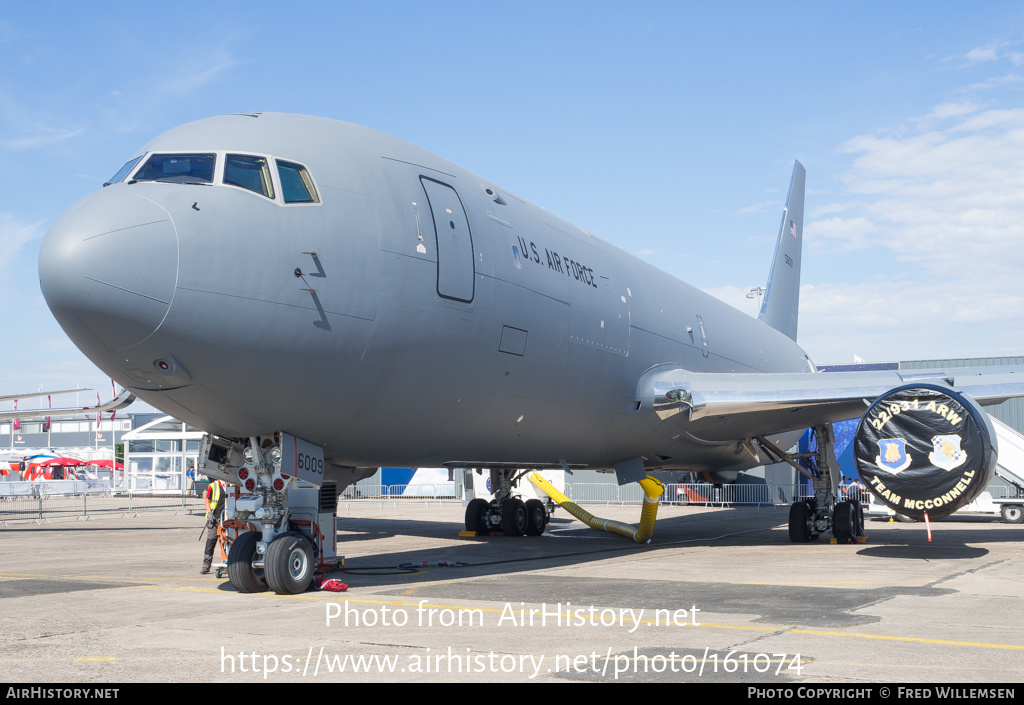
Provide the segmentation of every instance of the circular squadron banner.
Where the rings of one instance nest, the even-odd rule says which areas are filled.
[[[861,419],[856,433],[854,453],[859,474],[867,487],[880,501],[898,513],[917,519],[943,517],[968,503],[984,490],[993,476],[996,463],[995,434],[985,412],[969,396],[936,385],[920,384],[894,389],[876,400]]]

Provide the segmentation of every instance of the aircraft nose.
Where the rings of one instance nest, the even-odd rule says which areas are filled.
[[[60,325],[79,347],[108,351],[126,348],[142,342],[159,327],[168,310],[176,284],[178,265],[178,241],[174,222],[166,209],[149,199],[119,187],[98,192],[65,212],[48,231],[43,241],[39,257],[40,286],[47,304]]]

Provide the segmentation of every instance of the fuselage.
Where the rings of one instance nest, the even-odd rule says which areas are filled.
[[[158,136],[138,153],[139,161],[116,182],[86,197],[62,215],[47,234],[40,255],[40,281],[47,303],[68,335],[98,367],[153,406],[212,434],[243,438],[282,430],[321,446],[334,463],[356,467],[458,464],[570,464],[601,468],[640,455],[650,466],[698,471],[748,462],[733,443],[703,443],[659,421],[638,397],[637,381],[655,365],[670,364],[696,372],[796,372],[810,369],[805,353],[787,336],[470,172],[397,138],[351,124],[305,116],[262,114],[221,116],[186,124]],[[209,179],[152,179],[152,164],[168,169],[175,155],[209,167]],[[299,178],[310,190],[310,199],[294,198]]]

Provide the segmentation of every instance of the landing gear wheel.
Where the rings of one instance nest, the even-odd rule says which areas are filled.
[[[855,535],[855,528],[856,512],[852,504],[847,501],[836,503],[833,509],[833,523],[832,534],[839,543],[847,543],[851,542]]]
[[[864,514],[863,507],[859,500],[854,499],[849,501],[854,509],[854,536],[857,538],[866,536],[864,525]]]
[[[528,519],[526,529],[526,534],[530,536],[538,536],[544,533],[548,520],[548,516],[547,511],[543,503],[537,499],[526,500],[525,507]]]
[[[810,533],[808,526],[808,517],[811,507],[809,503],[804,501],[796,501],[791,505],[789,517],[789,536],[791,541],[797,543],[803,543],[812,541],[818,537]]]
[[[481,498],[475,498],[469,502],[466,509],[465,516],[465,525],[467,531],[482,533],[488,530],[487,524],[485,518],[489,505],[487,501]]]
[[[231,545],[227,560],[228,576],[231,584],[239,593],[253,593],[265,591],[267,587],[263,570],[258,570],[253,567],[252,562],[256,554],[256,547],[261,538],[261,533],[253,531],[249,531],[238,537]]]
[[[268,547],[265,558],[266,582],[275,593],[282,594],[298,594],[304,592],[311,584],[315,565],[313,549],[306,537],[296,532],[288,532],[277,537]]]
[[[511,498],[504,502],[502,509],[502,530],[506,536],[522,536],[526,534],[528,525],[528,517],[525,504],[520,500],[516,498]]]
[[[1024,506],[1017,504],[1003,504],[1001,508],[1001,515],[1004,521],[1015,524],[1024,522]]]

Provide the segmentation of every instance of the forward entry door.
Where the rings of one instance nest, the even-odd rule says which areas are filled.
[[[431,211],[435,230],[437,250],[437,292],[439,296],[468,303],[474,299],[475,271],[472,236],[467,216],[458,194],[451,186],[421,175],[420,179],[426,194]]]

